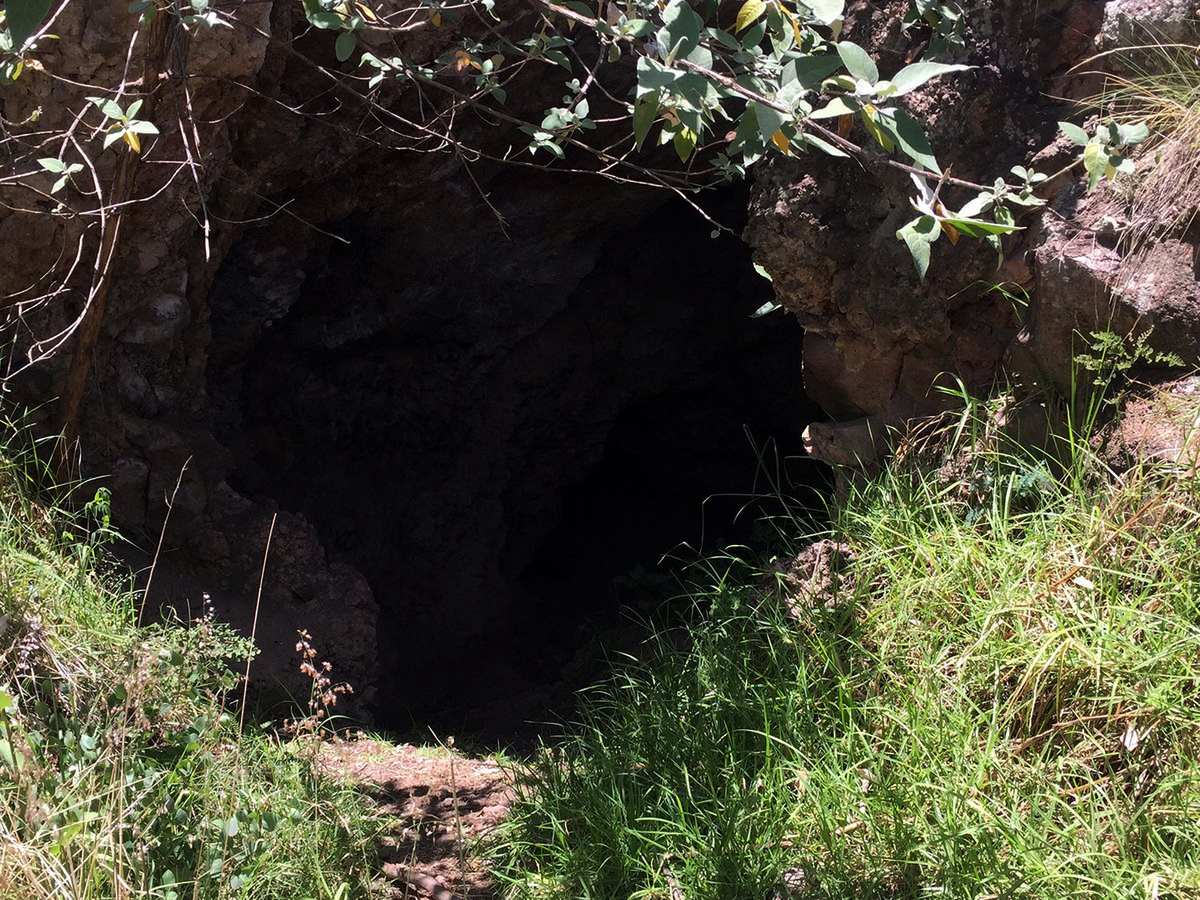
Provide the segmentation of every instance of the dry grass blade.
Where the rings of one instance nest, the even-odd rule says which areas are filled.
[[[1121,123],[1146,122],[1153,135],[1138,158],[1139,171],[1127,198],[1128,206],[1123,212],[1121,248],[1123,254],[1122,285],[1126,288],[1140,270],[1154,244],[1183,236],[1192,226],[1200,212],[1200,44],[1160,42],[1151,35],[1147,43],[1114,50],[1088,61],[1109,60],[1118,73],[1092,73],[1104,78],[1099,92],[1081,102],[1084,108]]]

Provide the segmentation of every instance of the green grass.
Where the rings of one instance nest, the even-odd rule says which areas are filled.
[[[657,634],[644,657],[589,694],[580,724],[522,769],[513,818],[492,849],[494,869],[509,898],[710,898],[1200,898],[1200,488],[1195,473],[1167,467],[1115,474],[1090,455],[1089,442],[1076,435],[1051,455],[1011,448],[969,415],[956,440],[898,463],[839,502],[829,533],[853,551],[822,598],[789,613],[795,590],[771,562],[710,561],[689,631]]]
[[[108,537],[103,498],[89,509],[90,522],[66,516],[49,503],[30,499],[45,477],[27,454],[0,453],[0,718],[0,898],[162,898],[346,898],[367,896],[376,867],[373,847],[380,827],[351,787],[322,777],[315,767],[312,741],[281,739],[256,727],[239,725],[235,703],[249,644],[208,616],[189,624],[136,625],[138,595],[129,588],[127,576],[107,561],[102,545]]]

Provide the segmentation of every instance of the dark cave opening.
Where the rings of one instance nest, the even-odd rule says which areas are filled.
[[[818,464],[797,454],[798,436],[793,426],[777,417],[784,411],[756,404],[742,392],[747,385],[738,369],[747,360],[734,358],[704,387],[655,397],[624,410],[613,425],[602,460],[579,482],[566,490],[560,519],[514,582],[523,596],[512,617],[517,634],[528,635],[544,652],[517,658],[521,675],[531,683],[544,686],[547,707],[559,711],[571,708],[570,692],[604,674],[605,660],[613,650],[635,652],[653,620],[662,625],[665,610],[673,603],[685,612],[691,602],[685,595],[694,563],[732,547],[764,550],[770,539],[761,519],[784,510],[778,491],[786,492],[788,503],[801,503],[826,486],[825,472]]]
[[[313,242],[302,267],[262,275],[265,262],[277,258],[280,235],[262,231],[236,247],[214,293],[213,345],[229,349],[210,364],[213,396],[224,398],[221,432],[236,461],[234,488],[250,496],[269,497],[312,522],[330,557],[365,574],[379,607],[376,723],[400,732],[425,730],[508,740],[534,722],[569,714],[571,693],[600,674],[598,644],[630,638],[625,608],[645,608],[667,597],[676,567],[697,554],[753,539],[754,493],[764,491],[760,452],[798,484],[818,485],[824,474],[800,453],[802,429],[818,415],[801,388],[801,327],[783,312],[752,318],[772,290],[752,268],[749,249],[734,237],[711,238],[711,226],[685,204],[642,193],[599,191],[592,182],[527,184],[519,177],[492,195],[509,220],[509,235],[461,225],[448,205],[422,231],[380,209],[357,210],[332,228],[350,242]],[[705,205],[734,227],[745,206],[745,189],[731,189]]]

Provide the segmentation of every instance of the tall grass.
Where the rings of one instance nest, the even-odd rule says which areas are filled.
[[[978,408],[959,422],[938,453],[926,449],[849,491],[825,537],[839,541],[835,570],[818,595],[800,592],[780,560],[713,562],[694,594],[696,613],[689,635],[659,633],[644,657],[589,694],[581,721],[562,741],[546,745],[520,776],[512,820],[492,850],[495,870],[508,898],[707,898],[1153,898],[1200,897],[1200,481],[1185,467],[1144,468],[1116,476],[1091,455],[1091,442],[1073,433],[1051,454],[1007,446]]]
[[[228,703],[252,647],[207,612],[195,622],[136,626],[138,596],[102,547],[108,537],[106,495],[100,490],[84,518],[71,517],[45,501],[45,471],[12,444],[0,456],[0,898],[162,898],[347,898],[367,895],[374,868],[374,839],[379,828],[350,787],[321,778],[304,746],[249,726],[242,730]]]

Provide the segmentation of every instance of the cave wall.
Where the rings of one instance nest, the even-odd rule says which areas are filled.
[[[327,551],[366,575],[378,607],[379,665],[418,708],[436,709],[465,693],[457,679],[470,678],[476,694],[520,690],[517,662],[548,635],[537,629],[523,634],[516,608],[529,600],[520,578],[564,516],[564,495],[602,461],[617,421],[632,407],[666,397],[686,407],[694,422],[676,421],[677,438],[657,432],[645,455],[675,452],[701,459],[714,448],[740,460],[724,475],[749,485],[755,458],[740,425],[757,423],[798,449],[801,430],[813,414],[800,386],[799,327],[789,318],[750,319],[771,291],[750,266],[748,249],[733,237],[710,239],[710,226],[685,205],[652,192],[616,189],[591,178],[548,184],[544,176],[508,173],[489,183],[490,197],[507,222],[504,228],[470,204],[437,208],[437,219],[414,225],[412,207],[364,206],[329,227],[350,244],[327,238],[314,241],[305,259],[282,253],[292,226],[282,221],[244,236],[226,260],[210,294],[212,344],[208,394],[222,398],[215,433],[234,459],[228,482],[241,494],[274,500],[314,524]],[[740,218],[746,194],[725,195],[722,212]],[[604,562],[590,560],[590,577],[604,580]],[[636,513],[651,520],[663,512],[645,504]],[[464,667],[439,665],[446,657],[470,660]],[[563,605],[587,602],[582,597],[562,596]]]

